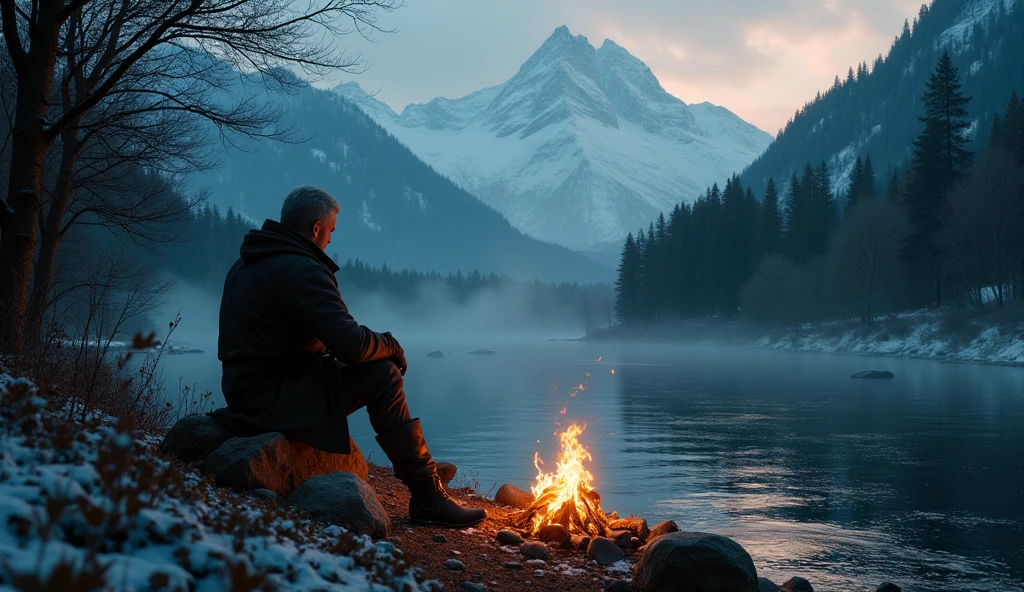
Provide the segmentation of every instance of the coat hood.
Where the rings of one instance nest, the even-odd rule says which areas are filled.
[[[340,268],[333,260],[310,240],[293,230],[275,221],[267,219],[261,228],[250,230],[244,237],[240,250],[241,259],[248,264],[267,258],[285,255],[312,257],[329,268],[332,273],[337,272]]]

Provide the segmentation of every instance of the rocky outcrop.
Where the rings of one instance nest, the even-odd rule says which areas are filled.
[[[697,532],[677,532],[662,536],[647,545],[644,549],[634,568],[634,585],[644,589],[668,591],[699,590],[703,592],[759,592],[759,585],[756,569],[749,554],[738,543],[724,536]]]
[[[427,357],[436,358],[442,358],[444,357],[444,353],[442,351],[436,350],[426,354]]]
[[[208,455],[198,466],[204,474],[212,475],[218,485],[240,491],[262,488],[267,489],[279,495],[287,495],[313,476],[346,471],[366,481],[369,468],[358,446],[351,440],[351,454],[335,454],[324,452],[278,433],[269,433],[254,437],[229,439]]]
[[[328,523],[343,526],[351,532],[359,534],[367,534],[375,538],[387,538],[391,532],[391,521],[372,488],[363,480],[348,472],[335,472],[315,476],[307,480],[288,496],[287,502],[296,509],[305,513],[309,516]]]

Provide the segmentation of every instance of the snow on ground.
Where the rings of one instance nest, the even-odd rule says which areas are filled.
[[[928,312],[918,312],[903,315],[892,321],[883,320],[870,327],[857,324],[826,324],[816,328],[806,327],[779,335],[763,336],[750,343],[753,347],[846,354],[918,357],[948,361],[1024,365],[1024,326],[994,326],[980,327],[973,333],[969,331],[952,332],[943,327],[944,321],[939,315]]]
[[[389,542],[355,536],[336,525],[327,526],[304,520],[270,503],[214,487],[192,470],[159,458],[155,452],[156,437],[134,434],[108,417],[96,415],[83,424],[70,421],[51,399],[43,398],[30,381],[0,375],[0,591],[32,589],[183,590],[207,591],[272,589],[305,590],[439,590],[437,581],[422,581],[422,571],[405,564],[402,553]]]

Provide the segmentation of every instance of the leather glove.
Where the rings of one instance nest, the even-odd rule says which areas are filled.
[[[394,363],[400,371],[401,375],[405,376],[408,366],[403,348],[390,332],[382,333],[387,337],[392,349],[392,353],[388,359]]]

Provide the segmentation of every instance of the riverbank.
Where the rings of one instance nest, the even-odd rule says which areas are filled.
[[[619,326],[597,331],[587,338],[596,340],[626,340],[679,341],[721,344],[767,349],[854,355],[911,357],[953,362],[1024,366],[1024,323],[1019,314],[972,314],[967,312],[922,310],[876,320],[873,324],[864,324],[854,320],[807,324],[796,327],[768,327],[734,319],[715,319],[674,321],[647,325]]]

